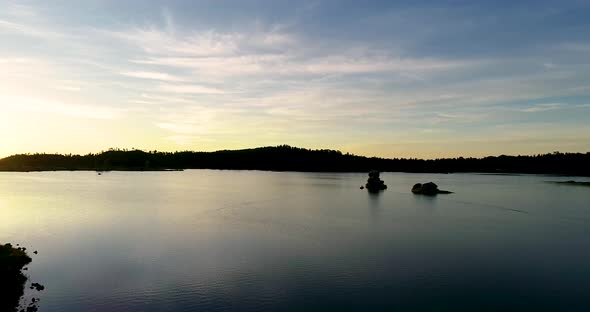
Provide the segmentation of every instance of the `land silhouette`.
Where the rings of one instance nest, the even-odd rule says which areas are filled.
[[[23,298],[25,285],[29,278],[23,273],[27,265],[31,263],[32,259],[27,253],[25,247],[15,247],[9,244],[0,244],[0,295],[0,311],[13,312],[21,311],[32,312],[38,311],[38,307],[39,303],[38,299],[33,297],[30,302],[24,301]],[[31,283],[31,289],[42,290],[45,287],[37,283]]]
[[[283,145],[279,146],[236,150],[223,150],[212,152],[183,151],[177,152],[168,152],[114,149],[95,154],[78,155],[68,154],[19,154],[0,159],[0,171],[56,171],[61,170],[132,171],[202,169],[266,170],[273,171],[347,172],[368,172],[372,170],[387,172],[442,173],[475,172],[501,174],[516,174],[521,173],[590,176],[590,153],[564,153],[556,152],[536,155],[514,156],[501,155],[478,158],[443,158],[439,159],[393,158],[392,159],[360,156],[329,149],[315,150]]]

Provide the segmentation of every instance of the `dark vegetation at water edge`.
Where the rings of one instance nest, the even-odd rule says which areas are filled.
[[[23,273],[27,266],[32,260],[24,247],[14,247],[10,244],[0,244],[0,311],[23,311],[32,312],[38,310],[38,298],[32,298],[30,303],[26,306],[26,302],[21,302],[24,292],[25,284],[28,279]],[[41,290],[45,287],[34,282],[32,285],[38,285],[37,290]]]
[[[334,150],[312,150],[283,145],[282,146],[237,150],[225,150],[213,152],[167,152],[112,149],[98,154],[76,155],[42,154],[22,154],[0,159],[0,171],[41,171],[64,170],[95,170],[99,171],[122,170],[211,169],[235,169],[285,171],[348,172],[366,172],[373,170],[396,172],[439,173],[468,172],[554,174],[590,176],[590,153],[553,153],[529,156],[493,156],[481,158],[450,158],[433,160],[366,157],[349,154]]]
[[[20,248],[14,248],[11,244],[0,245],[0,290],[2,293],[2,298],[0,301],[0,311],[16,311],[16,309],[19,305],[20,299],[24,292],[24,287],[27,277],[22,273],[22,269],[32,261],[25,251]]]

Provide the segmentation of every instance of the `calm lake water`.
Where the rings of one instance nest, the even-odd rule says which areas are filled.
[[[44,283],[46,290],[37,295],[41,298],[40,311],[322,311],[330,310],[469,311],[586,311],[590,310],[590,187],[553,184],[544,181],[570,180],[575,178],[525,175],[437,174],[383,173],[382,178],[390,188],[376,196],[358,188],[366,182],[366,174],[290,173],[239,171],[191,170],[182,172],[109,172],[100,176],[91,172],[0,173],[0,242],[19,243],[40,253],[34,257],[28,273],[32,281]],[[424,197],[411,194],[410,189],[414,183],[432,181],[455,194]]]

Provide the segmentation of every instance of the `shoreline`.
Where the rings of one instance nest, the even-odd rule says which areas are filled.
[[[75,168],[73,169],[53,168],[51,169],[17,170],[10,170],[0,169],[0,173],[24,173],[47,172],[92,172],[97,173],[120,172],[181,172],[189,170],[205,170],[228,171],[251,171],[274,172],[286,172],[309,173],[365,173],[368,171],[354,170],[286,170],[249,168],[189,168],[173,169],[165,168],[159,169],[151,168],[147,169],[125,168],[120,168],[108,170],[89,168]],[[438,172],[434,171],[400,171],[380,170],[381,173],[393,173],[416,174],[438,174],[442,175],[453,174],[495,175],[498,176],[511,176],[532,175],[541,176],[564,177],[586,177],[590,178],[589,174],[567,173],[535,172],[497,172],[475,171]],[[548,182],[565,184],[567,183],[572,184],[572,181],[548,181]],[[586,183],[584,182],[575,182],[578,183]]]

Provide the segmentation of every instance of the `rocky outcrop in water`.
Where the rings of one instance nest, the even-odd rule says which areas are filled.
[[[369,173],[369,177],[365,186],[369,192],[376,192],[387,189],[387,185],[385,185],[383,180],[380,179],[380,172],[378,171],[372,171],[370,172]]]
[[[439,190],[437,185],[436,184],[432,182],[422,184],[420,183],[415,184],[412,188],[412,193],[417,194],[426,195],[430,195],[430,196],[438,194],[448,194],[453,193],[449,191]]]
[[[38,298],[31,298],[31,302],[27,304],[23,298],[25,285],[28,279],[28,277],[22,273],[27,270],[26,266],[32,261],[31,257],[26,253],[26,248],[22,247],[14,247],[10,244],[0,244],[0,311],[14,312],[18,311],[29,312],[37,311],[39,302]],[[37,283],[33,283],[34,288],[39,291],[43,290],[44,286]]]

